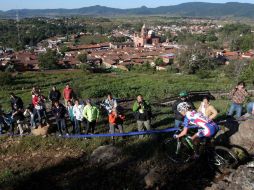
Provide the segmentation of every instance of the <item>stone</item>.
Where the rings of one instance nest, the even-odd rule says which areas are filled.
[[[239,129],[237,132],[230,137],[230,143],[233,144],[243,147],[245,150],[249,152],[249,154],[254,154],[254,140],[253,136],[254,132],[254,119],[248,119],[240,124]]]
[[[45,126],[38,126],[38,128],[34,129],[32,129],[31,133],[36,136],[46,136],[48,133],[49,127],[51,126],[47,125]]]
[[[99,164],[116,162],[121,156],[121,150],[118,148],[112,145],[104,145],[106,146],[101,146],[95,149],[92,153],[90,157],[90,159],[91,163],[95,163]]]
[[[253,168],[249,168],[247,163],[247,165],[243,165],[239,167],[230,174],[230,176],[226,176],[220,181],[216,183],[213,183],[211,187],[208,187],[204,189],[207,190],[254,190],[254,172]],[[230,179],[230,180],[227,179],[231,178]]]
[[[160,184],[161,180],[161,176],[159,171],[158,168],[154,168],[150,170],[148,174],[144,177],[144,179],[146,186],[145,188],[149,189],[150,188],[154,188]]]

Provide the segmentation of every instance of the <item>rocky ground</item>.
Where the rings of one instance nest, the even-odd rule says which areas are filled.
[[[237,168],[230,170],[226,170],[221,173],[211,170],[205,160],[201,159],[187,164],[174,164],[167,159],[161,142],[164,136],[148,137],[140,140],[134,137],[123,139],[117,139],[113,146],[111,139],[89,139],[85,140],[75,139],[62,139],[51,136],[45,136],[42,130],[33,134],[40,133],[44,137],[33,137],[13,138],[5,137],[0,139],[0,189],[6,190],[19,189],[46,189],[50,190],[61,189],[136,189],[172,189],[176,190],[180,189],[195,190],[216,190],[214,189],[225,190],[254,190],[254,162],[245,163]],[[231,135],[231,139],[235,138],[234,135],[242,135],[241,139],[246,136],[244,132],[252,133],[251,128],[246,123],[251,121],[247,121],[245,124],[241,124],[237,132]],[[238,141],[239,144],[248,148],[250,142],[254,140],[250,138],[247,143]]]

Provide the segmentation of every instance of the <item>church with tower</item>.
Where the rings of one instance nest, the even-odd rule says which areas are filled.
[[[135,33],[134,36],[134,40],[133,38],[134,44],[134,46],[137,47],[144,47],[146,45],[151,45],[155,46],[159,44],[160,42],[160,37],[156,36],[154,31],[153,30],[149,30],[147,29],[145,24],[144,24],[141,30],[141,33],[139,34]]]

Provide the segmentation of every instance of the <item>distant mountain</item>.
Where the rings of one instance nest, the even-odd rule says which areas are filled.
[[[179,16],[202,17],[226,17],[230,16],[235,17],[241,17],[254,18],[254,4],[246,3],[238,3],[234,2],[226,3],[213,3],[193,2],[170,6],[162,6],[155,8],[147,8],[145,5],[139,8],[125,9],[119,9],[96,5],[96,6],[87,7],[76,9],[24,9],[18,10],[20,18],[29,17],[45,17],[68,16],[86,15],[99,16],[105,16],[128,15],[164,15]],[[0,11],[0,17],[15,18],[17,10],[11,10],[7,11]]]

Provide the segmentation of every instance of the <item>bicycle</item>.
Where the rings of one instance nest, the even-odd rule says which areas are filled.
[[[205,142],[200,142],[200,144],[201,156],[205,157],[208,163],[212,168],[216,167],[220,170],[226,168],[231,168],[235,167],[238,163],[238,159],[232,151],[227,148],[228,147],[214,145],[213,142],[209,141],[210,142],[203,141]],[[195,152],[195,146],[192,141],[190,136],[185,136],[179,139],[176,139],[172,137],[163,142],[166,147],[166,153],[168,157],[171,161],[175,163],[182,164],[190,162],[196,160],[195,156],[194,158]],[[181,131],[177,131],[175,134],[179,133]]]

